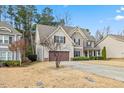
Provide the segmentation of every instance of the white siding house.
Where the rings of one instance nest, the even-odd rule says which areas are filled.
[[[10,25],[5,22],[0,22],[0,60],[20,60],[20,52],[18,51],[19,52],[14,52],[10,51],[8,47],[9,45],[10,44],[15,41],[19,40],[21,38],[22,34],[17,31]]]

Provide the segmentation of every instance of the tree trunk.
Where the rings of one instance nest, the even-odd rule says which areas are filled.
[[[59,68],[60,66],[60,61],[56,61],[56,68]]]
[[[32,34],[30,31],[31,40],[31,44],[33,55],[34,53],[34,45],[33,42],[34,44]]]

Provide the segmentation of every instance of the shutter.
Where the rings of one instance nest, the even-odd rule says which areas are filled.
[[[65,42],[65,35],[64,37],[64,44]]]
[[[80,39],[78,39],[78,43],[80,46]]]
[[[56,43],[56,36],[54,36],[54,43]]]
[[[75,37],[74,39],[74,44],[75,42]]]

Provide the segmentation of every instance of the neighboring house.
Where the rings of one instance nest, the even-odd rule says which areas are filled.
[[[20,52],[18,51],[19,52],[14,52],[10,51],[8,47],[9,45],[10,44],[15,41],[19,40],[21,37],[23,35],[16,30],[10,25],[5,22],[0,22],[0,60],[20,60]]]
[[[124,36],[114,35],[109,35],[107,36],[97,43],[96,46],[98,48],[100,48],[101,52],[104,46],[106,47],[107,57],[108,58],[124,58]]]
[[[95,48],[95,40],[93,36],[91,36],[89,32],[85,29],[77,27],[64,26],[60,26],[56,27],[43,25],[37,25],[36,30],[36,37],[35,41],[36,45],[36,53],[38,57],[38,60],[42,61],[47,60],[48,60],[52,61],[54,58],[54,54],[53,56],[54,51],[51,51],[49,50],[45,47],[40,44],[41,43],[46,39],[49,38],[53,39],[56,43],[60,41],[62,42],[60,42],[62,46],[61,50],[57,51],[60,52],[63,56],[62,60],[71,60],[71,58],[78,56],[88,56],[86,57],[93,56],[99,56],[99,52],[100,52],[99,48]],[[59,40],[56,40],[57,39]]]

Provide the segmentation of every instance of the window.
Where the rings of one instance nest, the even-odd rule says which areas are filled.
[[[91,42],[89,40],[87,43],[87,46],[91,46]]]
[[[54,36],[54,42],[57,43],[65,43],[65,37],[63,36]]]
[[[12,52],[9,51],[8,54],[7,58],[8,56],[8,60],[12,60]]]
[[[9,44],[9,36],[4,36],[4,44]]]
[[[100,50],[98,50],[98,57],[100,54]]]
[[[9,39],[9,44],[11,44],[13,40],[12,36],[10,36]]]
[[[3,35],[0,35],[0,44],[3,44]]]
[[[6,60],[6,52],[4,51],[0,51],[0,60]]]
[[[10,51],[0,51],[0,60],[12,60],[12,52]]]
[[[80,56],[80,51],[74,51],[74,57],[79,56]]]
[[[76,45],[80,45],[80,39],[75,39],[74,37],[74,43],[75,41]]]

